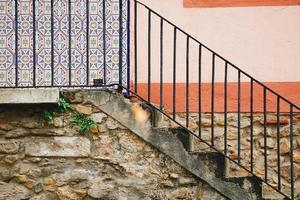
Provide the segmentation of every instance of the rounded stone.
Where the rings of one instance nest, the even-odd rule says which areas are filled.
[[[294,157],[294,162],[299,163],[300,163],[300,153],[296,152],[293,157]]]
[[[41,193],[39,192],[43,191],[43,187],[41,183],[39,183],[35,185],[34,188],[34,192],[37,193]]]
[[[102,123],[103,119],[107,118],[107,115],[103,113],[95,113],[91,115],[91,119],[95,121],[97,123]]]
[[[33,189],[35,185],[35,181],[30,179],[29,181],[28,179],[24,185],[25,187],[29,189]]]
[[[29,166],[25,165],[22,165],[19,170],[19,173],[22,174],[27,174],[28,173],[30,169]]]
[[[15,178],[18,179],[16,181],[20,183],[24,183],[28,180],[27,179],[26,175],[19,175]]]
[[[15,163],[18,159],[18,156],[16,155],[9,155],[5,157],[4,160],[6,163],[11,164]]]
[[[282,155],[286,154],[290,152],[290,145],[289,141],[285,138],[283,138],[282,140],[281,138],[280,145],[280,154]]]
[[[43,184],[47,186],[50,185],[54,185],[55,184],[55,180],[52,178],[48,177],[43,180]]]
[[[92,107],[88,106],[83,106],[85,105],[78,104],[75,109],[76,109],[76,111],[85,115],[91,115],[92,113]]]
[[[55,117],[53,120],[53,125],[56,127],[63,127],[64,125],[63,117]]]

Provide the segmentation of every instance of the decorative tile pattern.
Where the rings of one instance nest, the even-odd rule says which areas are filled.
[[[71,0],[71,63],[69,66],[69,0],[53,0],[54,23],[53,28],[54,38],[51,38],[51,14],[52,10],[51,5],[51,0],[35,0],[36,24],[36,69],[35,78],[37,86],[50,86],[53,78],[54,86],[65,86],[69,85],[69,74],[71,71],[71,84],[78,86],[87,84],[87,79],[89,79],[89,85],[93,85],[93,79],[104,78],[103,19],[103,0],[76,0]],[[15,81],[16,61],[15,42],[15,1],[0,0],[0,87],[15,86]],[[18,0],[18,86],[33,86],[33,13],[33,0]],[[106,8],[105,13],[106,65],[106,78],[107,84],[118,83],[119,75],[119,0],[105,0]],[[123,60],[123,84],[127,86],[127,72],[128,68],[127,59],[127,7],[128,0],[123,0]],[[88,34],[89,50],[88,49],[89,59],[87,61],[87,1],[89,4],[89,27]],[[54,61],[52,64],[51,47],[53,42],[54,48]],[[54,77],[52,77],[52,71],[53,69]]]
[[[68,9],[68,1],[66,0],[54,0],[54,42],[54,49],[55,53],[54,66],[54,84],[57,85],[68,85],[69,83],[69,64],[68,66],[69,60],[69,41],[68,32],[69,28]]]
[[[13,1],[1,0],[0,3],[0,86],[10,86],[14,85],[15,79],[15,56],[14,58],[15,50],[15,40],[14,42],[15,35],[14,28],[15,24],[14,23],[15,19],[14,6]]]
[[[18,79],[19,86],[29,86],[33,84],[33,31],[32,4],[32,0],[19,0],[18,5],[18,41],[19,39],[18,44],[19,44],[18,49],[18,73],[19,81]]]
[[[93,79],[97,79],[102,78],[103,80],[103,66],[104,62],[103,41],[103,18],[102,20],[103,12],[103,0],[90,0],[89,9],[89,22],[90,20],[89,27],[89,45],[90,49],[89,56],[89,76],[90,84],[92,84],[93,80]]]
[[[36,75],[36,82],[38,86],[42,86],[51,85],[52,72],[51,71],[51,64],[52,60],[51,55],[51,41],[52,43],[51,36],[51,0],[45,0],[43,1],[36,1],[36,23],[37,31],[36,36],[37,34],[36,43],[36,68],[37,66]]]

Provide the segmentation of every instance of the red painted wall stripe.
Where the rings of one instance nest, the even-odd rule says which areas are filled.
[[[277,82],[275,83],[264,83],[269,87],[281,95],[297,105],[300,105],[300,82],[294,82],[286,83],[288,82],[281,83]],[[186,99],[185,84],[179,82],[176,86],[176,112],[185,112]],[[228,83],[228,112],[237,112],[237,88],[238,90],[237,83]],[[202,112],[211,112],[211,83],[202,83]],[[220,83],[215,83],[215,112],[224,112],[224,84]],[[250,104],[250,83],[241,83],[241,112],[249,112]],[[190,86],[189,108],[190,112],[198,112],[198,83],[191,83]],[[254,112],[263,112],[263,89],[259,84],[254,84]],[[164,92],[163,96],[164,102],[164,107],[171,112],[172,108],[173,87],[172,83],[167,83],[163,85]],[[151,99],[152,103],[159,105],[160,99],[159,95],[160,91],[159,83],[153,83],[151,86]],[[276,112],[277,97],[269,92],[267,94],[267,112]],[[147,83],[140,83],[138,86],[138,94],[147,99]],[[281,112],[289,112],[289,106],[287,103],[281,102]]]
[[[300,0],[184,0],[182,5],[186,8],[194,8],[199,7],[197,8],[204,7],[241,7],[260,6],[291,6],[300,5]]]

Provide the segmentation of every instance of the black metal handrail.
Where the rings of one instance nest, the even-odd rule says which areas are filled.
[[[152,107],[165,115],[175,123],[216,151],[223,154],[227,158],[275,190],[286,198],[291,199],[295,199],[294,176],[294,162],[293,158],[294,154],[294,112],[300,112],[300,107],[296,105],[247,73],[199,41],[194,37],[183,30],[143,3],[133,0],[134,15],[133,19],[134,31],[133,43],[134,49],[134,76],[133,91],[125,88],[130,93],[149,103]],[[228,145],[227,141],[228,125],[228,74],[229,69],[237,70],[237,128],[238,156],[237,160],[231,159],[228,154]],[[203,113],[202,106],[202,62],[203,55],[202,53],[204,49],[211,53],[211,102],[210,106],[211,122],[211,141],[209,143],[201,138],[201,126],[202,122],[201,115]],[[255,85],[261,86],[263,94],[263,139],[264,173],[262,178],[255,172],[254,159],[254,89]],[[224,87],[224,150],[222,151],[216,148],[214,136],[215,96],[216,70],[217,72],[216,62],[217,58],[224,62],[224,79],[222,83]],[[288,112],[290,125],[289,130],[290,149],[289,153],[290,159],[290,192],[288,193],[282,190],[280,154],[280,124],[281,104],[287,104],[289,110]],[[276,97],[276,101],[271,103],[276,105],[276,121],[277,167],[277,186],[272,185],[268,178],[268,169],[269,165],[268,161],[267,136],[267,116],[269,113],[268,108],[267,95],[272,95]],[[250,119],[250,169],[242,163],[241,148],[242,148],[241,139],[241,88],[242,76],[249,79],[250,89],[249,107]],[[181,124],[177,121],[176,117],[177,109],[176,111],[177,93],[176,84],[180,82],[176,81],[177,75],[178,63],[177,59],[178,37],[179,32],[186,37],[186,44],[183,51],[185,51],[185,69],[186,73],[185,82],[185,125]],[[198,94],[198,135],[189,129],[190,111],[190,96],[191,92],[189,87],[190,83],[190,50],[191,42],[198,44],[198,91],[192,91]],[[165,40],[164,36],[165,32],[164,26],[167,24],[173,28],[173,36],[170,34],[169,38],[173,38],[173,53],[169,53],[173,60],[172,101],[171,116],[163,110],[164,104],[164,61],[166,54],[164,51]],[[153,68],[152,60],[154,52],[158,53],[155,58],[159,59],[159,66],[157,70],[159,71],[159,107],[152,106],[151,92],[153,92],[151,88],[153,78],[151,72]],[[147,57],[147,89],[146,96],[141,94],[139,87],[139,64],[138,57]],[[140,9],[142,9],[146,19],[141,22],[144,27],[148,26],[147,31],[143,34],[138,34],[141,30],[138,28]],[[155,41],[159,46],[157,51],[153,51],[153,27],[155,25],[159,28],[157,32],[159,41]],[[139,42],[147,41],[147,51],[144,56],[139,50]],[[154,16],[158,18],[156,25],[153,21]]]

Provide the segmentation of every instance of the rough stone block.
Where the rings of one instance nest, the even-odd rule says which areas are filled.
[[[76,109],[76,111],[85,115],[91,115],[92,113],[92,107],[86,106],[79,104],[78,104],[75,109]]]
[[[25,154],[30,156],[34,156],[57,157],[85,157],[89,156],[90,152],[90,149],[91,145],[89,139],[82,137],[60,137],[44,138],[41,137],[37,138],[32,138],[25,146]]]
[[[0,182],[0,199],[10,200],[21,199],[29,199],[30,197],[30,191],[23,186],[19,185],[20,184],[11,183],[7,184],[9,183]]]
[[[0,141],[0,153],[5,153],[10,154],[17,153],[19,149],[20,145],[20,143],[19,142],[11,141]]]

